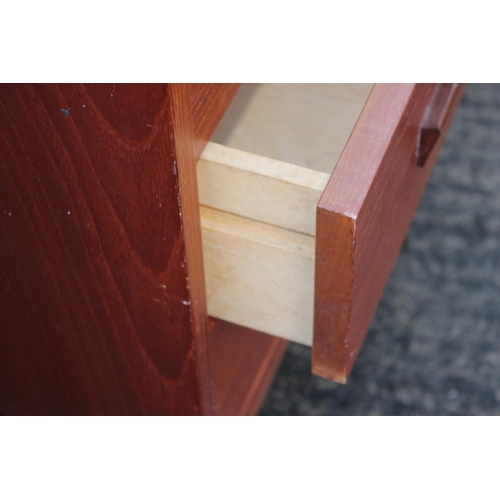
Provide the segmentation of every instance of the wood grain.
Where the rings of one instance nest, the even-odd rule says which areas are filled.
[[[217,321],[212,336],[210,347],[212,365],[218,415],[253,415],[258,412],[275,372],[279,365],[288,344],[285,340],[222,321]]]
[[[314,238],[316,226],[316,205],[329,178],[327,174],[229,148],[213,143],[208,143],[197,165],[200,196],[204,262],[207,291],[208,311],[210,315],[246,327],[307,345],[312,345],[314,279]]]
[[[191,311],[191,327],[193,335],[193,348],[196,361],[197,376],[200,381],[200,401],[202,414],[214,414],[215,408],[210,362],[208,352],[208,321],[205,288],[198,189],[197,181],[194,124],[198,124],[199,129],[200,114],[197,121],[193,123],[194,118],[189,105],[191,96],[189,87],[184,84],[169,84],[169,93],[171,103],[175,150],[178,173],[180,210],[181,223],[184,237],[187,278],[186,283],[189,292]]]
[[[417,156],[416,151],[423,119],[439,88],[437,84],[392,84],[376,85],[318,204],[316,250],[314,339],[313,348],[313,373],[341,382],[346,381],[359,351],[426,184],[464,87],[457,87],[448,102],[442,131],[423,168],[416,168]]]
[[[460,84],[456,83],[442,83],[437,86],[430,103],[425,112],[420,129],[416,155],[416,162],[417,166],[425,166],[428,158],[433,148],[434,148],[449,117],[449,113],[453,110],[452,102]]]
[[[200,203],[204,206],[282,228],[315,236],[316,231],[316,205],[329,179],[328,174],[226,147],[213,143],[208,143],[197,164]]]
[[[240,87],[240,84],[234,84],[199,83],[195,84],[189,84],[191,108],[193,119],[193,131],[195,139],[195,155],[198,159],[207,142],[213,134],[217,126]]]
[[[208,311],[211,316],[307,345],[312,345],[313,308],[314,298],[314,237],[207,208],[201,207],[204,264],[207,290]]]
[[[257,413],[288,343],[284,340],[223,321],[210,318],[211,340],[209,347],[212,377],[216,400],[216,414],[221,415],[252,415]],[[217,124],[239,88],[240,84],[190,84],[193,115],[195,140],[195,154],[197,158],[201,155],[207,141],[212,135]],[[207,194],[207,188],[199,180],[200,195]]]
[[[0,407],[7,412],[33,414],[199,414],[212,412],[207,351],[203,344],[206,326],[200,270],[201,252],[193,196],[195,169],[192,126],[186,118],[187,88],[181,85],[0,85],[0,221]]]

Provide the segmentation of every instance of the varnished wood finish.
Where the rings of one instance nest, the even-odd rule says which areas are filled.
[[[211,413],[213,408],[206,346],[204,342],[206,324],[195,178],[194,136],[190,116],[190,90],[184,85],[0,85],[0,409],[10,413],[45,414],[194,414]]]
[[[440,136],[443,127],[449,118],[448,115],[453,108],[451,105],[460,84],[456,83],[441,83],[436,86],[432,99],[424,115],[420,132],[417,149],[416,157],[417,166],[425,166],[428,158],[432,150],[435,146]]]
[[[258,412],[273,376],[282,358],[288,344],[285,340],[222,321],[217,321],[213,331],[210,347],[217,408],[217,415],[253,415]]]
[[[213,341],[207,346],[207,323],[198,200],[195,164],[205,142],[235,92],[235,85],[167,85],[48,85],[0,86],[0,228],[2,236],[0,251],[0,413],[11,414],[255,414],[286,346],[285,341],[212,319]],[[217,399],[215,404],[209,355],[213,363]]]
[[[388,85],[376,85],[318,204],[317,213],[314,340],[313,349],[313,373],[341,382],[346,381],[356,358],[423,191],[463,90],[463,86],[457,87],[448,100],[441,133],[423,168],[417,168],[417,147],[421,127],[429,105],[435,104],[436,84],[394,84]]]
[[[195,150],[195,154],[198,159],[206,144],[212,135],[218,124],[239,88],[240,84],[209,84],[190,84],[191,104],[194,128],[193,132],[196,139]]]
[[[198,379],[202,381],[202,390],[200,394],[200,401],[202,414],[214,414],[215,406],[208,352],[208,323],[202,248],[201,229],[197,180],[194,123],[201,130],[199,123],[204,115],[198,115],[198,119],[195,123],[190,106],[191,93],[187,84],[171,84],[168,89],[171,102],[175,149],[178,173],[180,212],[185,247],[187,279],[186,284],[190,295],[191,321],[191,326],[194,339],[193,348],[195,356]]]

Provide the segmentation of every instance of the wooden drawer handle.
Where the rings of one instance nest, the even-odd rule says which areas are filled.
[[[428,158],[440,136],[443,125],[446,121],[450,108],[450,103],[454,97],[455,93],[459,91],[459,84],[443,83],[438,84],[424,115],[418,138],[416,153],[416,162],[417,166],[421,167],[425,166]]]

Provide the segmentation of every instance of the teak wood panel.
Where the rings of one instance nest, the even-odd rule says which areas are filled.
[[[191,100],[187,85],[0,85],[0,328],[0,408],[3,413],[49,414],[206,414],[214,411],[206,336],[206,318],[197,194]]]
[[[341,382],[347,380],[422,194],[464,88],[456,84],[393,84],[389,85],[376,85],[318,204],[317,222],[313,358],[313,373]]]
[[[201,413],[244,414],[256,412],[287,342],[216,320],[216,339],[207,346],[206,319],[195,169],[196,160],[235,92],[238,85],[201,84],[177,85],[88,85],[0,86],[0,175],[2,245],[0,251],[0,413],[23,414],[192,414]],[[209,360],[213,360],[216,395],[215,401]]]
[[[193,129],[195,140],[195,154],[198,159],[204,148],[206,143],[210,138],[227,109],[239,88],[241,84],[225,84],[204,83],[200,84],[189,84],[191,108],[193,119]]]
[[[286,340],[223,321],[215,320],[211,337],[210,348],[217,415],[253,415],[258,412],[271,382],[275,371],[278,367],[288,344]]]

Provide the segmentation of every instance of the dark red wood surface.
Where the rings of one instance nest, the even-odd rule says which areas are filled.
[[[203,286],[199,284],[201,251],[192,195],[194,170],[193,127],[187,115],[190,105],[187,85],[0,85],[0,411],[7,413],[48,414],[205,414],[213,411],[207,351],[204,343],[206,324]]]
[[[229,105],[241,84],[225,84],[203,83],[201,84],[190,84],[192,114],[193,112],[194,134],[196,139],[195,148],[196,157],[199,158],[207,142],[211,137],[224,113]]]
[[[438,84],[390,84],[376,85],[318,204],[317,217],[314,336],[313,347],[313,373],[340,382],[346,381],[355,361],[430,174],[463,90],[463,86],[456,87],[447,97],[442,95]],[[423,118],[437,115],[428,106],[439,106],[442,128],[436,143],[431,145],[427,160],[422,168],[417,167],[418,151],[421,129],[429,123]]]
[[[443,83],[437,85],[436,89],[423,117],[417,148],[417,155],[416,162],[418,166],[425,166],[429,156],[436,145],[441,133],[449,119],[449,114],[454,111],[453,101],[457,92],[463,92],[462,85],[457,83]]]
[[[217,414],[222,415],[253,415],[258,412],[277,368],[283,356],[288,344],[286,340],[223,321],[218,320],[213,326],[211,337],[210,349],[216,402]]]

